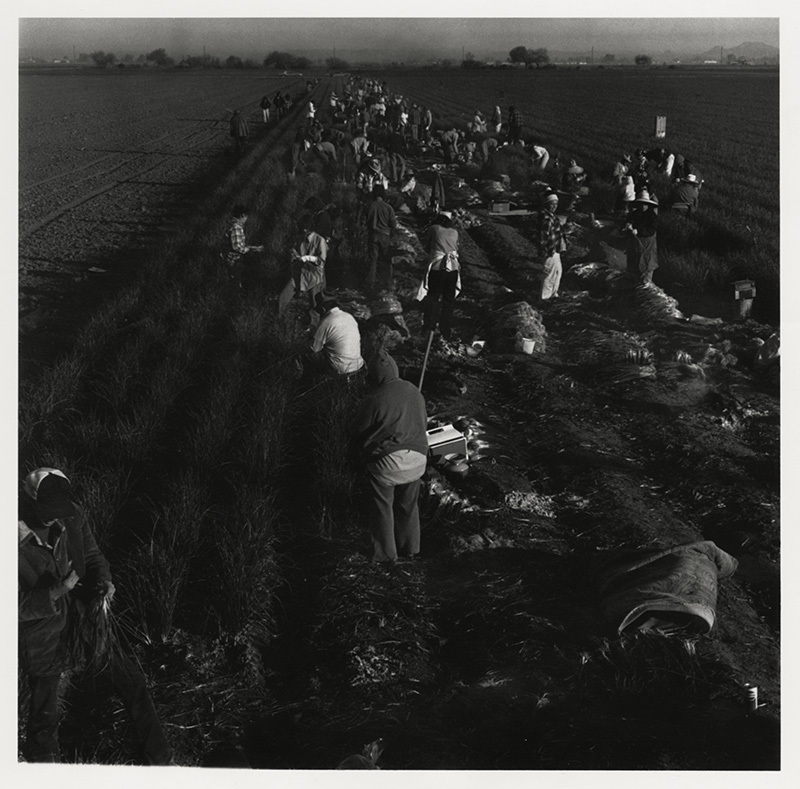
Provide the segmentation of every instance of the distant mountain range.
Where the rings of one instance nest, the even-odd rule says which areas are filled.
[[[728,56],[732,56],[736,60],[742,59],[755,63],[770,62],[777,63],[779,59],[779,49],[773,46],[756,42],[746,42],[730,49],[725,49],[721,47],[715,47],[696,57],[701,60],[720,60],[726,63]]]

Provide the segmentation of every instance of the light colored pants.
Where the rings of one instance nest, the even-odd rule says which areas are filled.
[[[263,110],[262,108],[263,122],[266,122],[265,123],[269,121],[269,110],[268,108],[264,108]]]
[[[562,272],[561,254],[557,252],[544,260],[544,277],[542,282],[541,299],[545,300],[558,295]]]

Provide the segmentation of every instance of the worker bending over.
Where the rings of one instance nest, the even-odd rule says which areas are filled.
[[[425,401],[418,389],[410,382],[400,379],[396,362],[386,351],[382,349],[369,366],[368,381],[375,387],[362,404],[353,424],[353,429],[367,486],[365,509],[371,535],[372,560],[378,562],[393,562],[400,558],[412,558],[420,552],[420,525],[418,503],[420,481],[426,467],[428,446],[426,430],[427,422]]]

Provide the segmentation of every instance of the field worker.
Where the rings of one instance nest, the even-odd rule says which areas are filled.
[[[417,300],[423,300],[424,319],[423,324],[423,332],[434,331],[438,323],[441,339],[446,342],[450,342],[452,313],[455,299],[461,290],[460,267],[458,255],[459,235],[452,222],[452,215],[448,212],[443,212],[438,215],[422,240],[428,255],[428,264],[417,295]]]
[[[426,469],[428,447],[426,430],[427,424],[426,408],[423,396],[411,382],[400,379],[397,364],[385,350],[381,350],[368,366],[368,381],[374,388],[361,405],[351,426],[367,485],[365,509],[371,537],[371,557],[373,562],[395,562],[400,558],[412,558],[420,552],[420,525],[418,503],[420,480]]]
[[[312,369],[339,375],[346,375],[358,372],[364,368],[364,361],[361,355],[361,341],[357,321],[350,313],[343,311],[335,300],[325,298],[321,293],[316,296],[315,308],[320,316],[320,322],[315,332],[311,347],[310,365]]]
[[[515,144],[522,141],[523,115],[513,106],[509,106],[508,129],[508,138],[507,140],[509,144]]]
[[[612,181],[615,186],[622,186],[629,173],[632,163],[632,157],[626,153],[615,164],[612,176]]]
[[[649,188],[649,180],[648,163],[644,149],[637,149],[634,155],[634,159],[632,171],[635,186],[637,191]]]
[[[626,268],[629,275],[640,285],[646,285],[652,282],[653,272],[658,266],[657,239],[656,235],[657,231],[658,203],[647,190],[641,190],[637,195],[629,212],[623,231],[627,233],[629,237]]]
[[[458,152],[459,133],[454,125],[450,129],[441,133],[440,137],[445,164],[450,164],[454,162]]]
[[[259,252],[263,250],[263,245],[253,246],[247,244],[244,227],[249,215],[249,209],[242,205],[235,205],[232,211],[232,219],[231,224],[226,233],[226,237],[229,247],[225,257],[231,278],[237,286],[241,288],[241,282],[244,265],[244,256],[251,252]]]
[[[328,251],[328,244],[322,236],[313,230],[313,217],[309,214],[305,214],[298,223],[301,233],[301,241],[292,251],[290,266],[290,277],[278,297],[278,313],[282,313],[292,298],[306,296],[312,325],[316,325],[319,317],[315,309],[317,294],[323,291],[326,283],[325,268]]]
[[[259,105],[262,111],[263,122],[266,123],[269,121],[269,112],[271,103],[266,93],[262,98]]]
[[[535,173],[540,174],[544,172],[548,164],[550,157],[549,152],[544,147],[537,145],[533,145],[531,148],[531,163]]]
[[[373,192],[375,186],[379,185],[388,190],[389,184],[387,178],[383,175],[380,161],[376,158],[372,158],[367,161],[366,167],[362,167],[357,180],[357,187],[362,194],[366,196],[372,196]]]
[[[422,114],[422,138],[426,143],[430,143],[431,139],[433,122],[433,115],[429,107],[423,107]]]
[[[481,141],[481,149],[483,164],[485,164],[489,161],[490,157],[498,148],[498,140],[494,137],[488,136]]]
[[[369,291],[373,291],[377,284],[380,289],[391,290],[393,282],[392,263],[390,253],[391,231],[398,226],[394,208],[385,201],[386,188],[379,184],[373,188],[372,201],[367,209],[366,216],[368,239],[368,268],[365,286]]]
[[[698,206],[701,183],[694,173],[690,173],[686,176],[678,180],[674,187],[671,199],[671,210],[675,211],[685,216],[690,216],[697,210]]]
[[[330,141],[316,142],[313,148],[317,156],[327,165],[336,165],[338,161],[336,146]]]
[[[560,218],[555,213],[559,201],[558,194],[549,191],[545,196],[543,209],[540,215],[539,224],[539,240],[544,269],[540,295],[542,301],[558,297],[562,273],[561,252],[566,251],[566,242]]]
[[[672,175],[677,179],[683,178],[691,172],[694,172],[690,162],[688,162],[682,154],[675,154]]]
[[[307,138],[306,131],[301,125],[296,131],[291,146],[287,152],[287,167],[289,178],[294,178],[303,154],[310,144]]]
[[[476,110],[472,122],[472,131],[477,134],[485,133],[487,130],[487,125],[485,120],[480,110]]]
[[[405,157],[407,150],[407,145],[405,136],[399,131],[395,131],[390,134],[387,141],[386,149],[389,156],[389,166],[388,171],[391,175],[391,182],[395,184],[399,183],[404,177],[406,168]]]
[[[249,135],[249,125],[246,119],[237,108],[234,112],[230,120],[230,135],[233,139],[234,145],[234,152],[238,155],[242,154],[245,148],[247,136]]]
[[[501,131],[502,125],[502,112],[500,106],[496,105],[492,113],[490,121],[492,132],[495,135],[499,135]]]
[[[656,148],[644,153],[648,163],[655,165],[655,173],[664,174],[670,176],[674,166],[675,156],[663,148]]]
[[[369,148],[370,144],[363,130],[358,130],[349,144],[353,154],[353,158],[357,169],[358,169],[369,154]]]
[[[412,103],[409,113],[408,123],[409,125],[409,131],[413,140],[418,140],[420,135],[420,126],[422,115],[421,109],[419,107],[416,103]]]
[[[285,112],[285,102],[283,94],[278,90],[273,98],[273,103],[275,107],[277,119],[283,119]]]
[[[310,128],[315,118],[316,109],[312,101],[309,101],[305,111],[305,115],[306,121]]]
[[[417,184],[414,171],[409,169],[402,180],[400,186],[399,191],[401,195],[406,195],[410,196],[416,188]]]
[[[63,472],[53,468],[39,468],[26,475],[20,497],[18,571],[19,622],[18,626],[20,667],[26,675],[31,690],[26,732],[25,755],[28,762],[61,762],[58,733],[62,707],[59,702],[60,674],[87,660],[88,670],[99,660],[125,704],[144,762],[155,765],[171,764],[172,755],[141,671],[125,654],[109,629],[108,643],[103,655],[90,654],[96,638],[89,631],[107,625],[108,607],[114,598],[115,590],[108,562],[96,543],[83,509],[73,503],[71,484]]]
[[[623,215],[627,215],[633,202],[635,199],[635,189],[633,176],[629,175],[625,177],[624,182],[620,188],[620,209]]]

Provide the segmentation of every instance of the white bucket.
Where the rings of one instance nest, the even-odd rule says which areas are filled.
[[[536,340],[529,338],[520,337],[517,341],[517,350],[523,353],[528,354],[532,354],[536,349]]]

